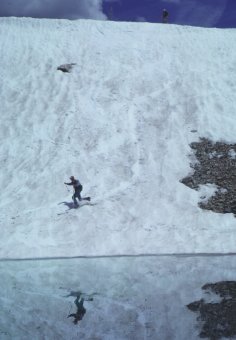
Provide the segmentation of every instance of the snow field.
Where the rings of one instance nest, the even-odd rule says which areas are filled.
[[[191,160],[189,143],[203,137],[235,143],[236,128],[234,121],[236,79],[235,56],[236,45],[235,30],[223,30],[138,23],[118,23],[81,20],[77,21],[1,18],[0,43],[0,54],[2,66],[0,88],[1,101],[0,114],[1,119],[0,134],[2,142],[0,157],[1,166],[0,181],[1,188],[0,215],[1,243],[0,258],[29,258],[66,256],[162,253],[234,252],[236,239],[235,220],[232,214],[223,215],[201,210],[198,206],[201,194],[178,182],[191,171],[189,164]],[[64,214],[68,208],[63,202],[71,203],[72,191],[68,192],[63,183],[72,174],[79,178],[84,188],[83,195],[90,195],[95,205],[86,205],[77,210],[72,209]],[[70,74],[62,73],[55,68],[64,63],[77,63]]]

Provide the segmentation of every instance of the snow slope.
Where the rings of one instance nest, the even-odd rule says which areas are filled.
[[[15,258],[154,253],[234,252],[236,239],[235,219],[232,214],[222,215],[200,209],[197,204],[203,192],[211,192],[207,186],[197,193],[178,182],[191,171],[189,164],[191,159],[189,143],[203,137],[235,143],[236,129],[235,116],[236,66],[236,31],[140,23],[118,23],[83,20],[76,21],[0,18],[0,52],[1,66],[0,99],[1,173],[0,227],[1,233],[0,258]],[[66,211],[70,205],[72,192],[68,192],[63,182],[72,174],[79,178],[84,187],[83,195],[91,195],[93,204]],[[69,75],[55,70],[62,63],[77,63]]]

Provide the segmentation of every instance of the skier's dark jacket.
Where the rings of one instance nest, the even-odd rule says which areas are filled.
[[[74,179],[73,181],[72,179],[70,183],[64,183],[67,185],[72,185],[76,193],[77,190],[78,191],[82,191],[82,186],[80,182],[79,181],[79,180]]]

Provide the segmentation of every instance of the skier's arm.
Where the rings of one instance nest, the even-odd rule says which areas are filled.
[[[72,317],[76,317],[76,314],[74,312],[73,314],[69,314],[67,317],[67,318]]]
[[[69,185],[73,185],[73,183],[68,183],[64,182],[64,184]]]

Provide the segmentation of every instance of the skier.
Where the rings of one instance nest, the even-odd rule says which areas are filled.
[[[168,22],[168,18],[169,14],[167,10],[165,9],[163,9],[162,16],[162,21],[163,23],[167,23]]]
[[[64,182],[65,185],[72,185],[74,189],[74,193],[72,197],[73,200],[75,205],[77,205],[78,204],[76,198],[78,198],[80,202],[82,200],[81,196],[81,192],[83,189],[82,185],[81,185],[80,181],[73,176],[70,177],[71,182],[69,183]],[[90,201],[90,197],[86,197],[82,199],[85,200]]]

